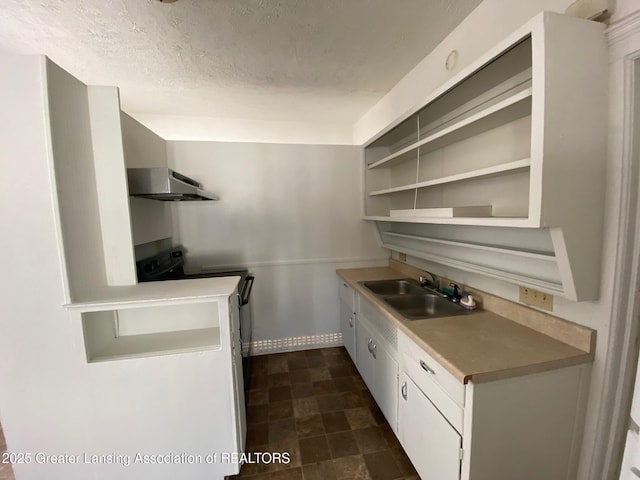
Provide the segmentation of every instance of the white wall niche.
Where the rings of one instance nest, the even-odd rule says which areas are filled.
[[[220,325],[217,302],[205,302],[171,305],[153,306],[84,312],[81,314],[87,362],[91,363],[208,350],[221,350]]]

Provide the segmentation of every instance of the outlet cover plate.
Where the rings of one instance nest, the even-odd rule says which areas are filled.
[[[553,295],[547,293],[541,292],[531,288],[527,287],[520,287],[519,299],[521,303],[529,305],[542,309],[549,311],[553,311]]]

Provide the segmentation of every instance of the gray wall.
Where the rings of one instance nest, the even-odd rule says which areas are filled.
[[[336,268],[386,263],[388,253],[377,245],[373,225],[362,220],[362,187],[361,148],[352,146],[306,145],[173,141],[167,143],[169,167],[198,180],[222,199],[217,202],[183,202],[173,206],[174,239],[186,247],[191,270],[231,265],[247,265],[257,277],[252,299],[255,325],[254,340],[271,340],[339,332]]]

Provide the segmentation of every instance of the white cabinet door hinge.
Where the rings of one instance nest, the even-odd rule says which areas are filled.
[[[463,458],[463,452],[464,452],[463,448],[460,448],[459,451],[459,460],[462,460]]]

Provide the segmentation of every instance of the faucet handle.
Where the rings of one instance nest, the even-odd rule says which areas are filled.
[[[461,297],[460,290],[460,286],[457,284],[453,282],[452,281],[449,285],[453,290],[453,300],[455,301],[459,301]]]

